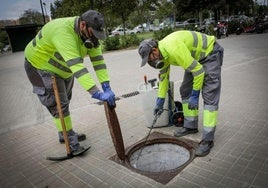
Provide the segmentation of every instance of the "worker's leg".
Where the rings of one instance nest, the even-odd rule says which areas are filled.
[[[209,153],[211,147],[213,147],[213,143],[218,117],[218,110],[220,97],[221,87],[221,69],[223,57],[223,51],[222,47],[216,45],[215,45],[213,53],[210,56],[206,58],[205,62],[203,63],[203,67],[206,73],[205,75],[204,82],[202,90],[202,94],[204,102],[203,125],[203,131],[202,140],[196,152],[196,155],[203,156]]]
[[[183,136],[189,134],[197,133],[198,131],[198,109],[194,110],[190,110],[188,107],[188,102],[191,95],[193,82],[193,77],[191,73],[185,71],[183,81],[180,88],[180,94],[182,99],[183,111],[184,119],[184,123],[183,127],[179,128],[178,129],[174,131],[174,135],[178,137]]]
[[[38,97],[40,101],[48,110],[53,117],[58,131],[62,131],[62,128],[56,103],[53,89],[52,85],[51,74],[47,72],[35,69],[26,59],[25,64],[25,69],[28,77],[33,86],[33,91]],[[71,130],[70,136],[68,136],[70,141],[70,145],[72,148],[74,150],[79,147],[78,139],[78,135],[76,134],[71,134],[72,132],[72,124],[69,111],[69,102],[67,94],[65,84],[63,79],[57,78],[58,90],[60,94],[60,98],[62,107],[63,114],[67,132],[67,135]]]

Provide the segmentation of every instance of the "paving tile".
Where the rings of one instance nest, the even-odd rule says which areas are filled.
[[[267,180],[268,174],[268,173],[259,172],[256,176],[252,184],[253,186],[262,187],[267,187],[268,183],[268,178]]]

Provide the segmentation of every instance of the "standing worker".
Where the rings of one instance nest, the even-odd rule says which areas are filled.
[[[224,49],[217,43],[215,37],[192,31],[178,31],[170,34],[158,42],[158,41],[152,39],[148,39],[141,42],[139,48],[139,53],[142,59],[141,67],[147,63],[154,68],[160,69],[160,76],[158,96],[156,102],[156,106],[154,110],[155,115],[160,110],[162,111],[169,82],[169,77],[171,65],[176,66],[181,66],[185,71],[183,81],[180,90],[183,105],[184,121],[184,126],[175,130],[174,135],[180,137],[189,134],[193,134],[198,132],[198,109],[200,90],[204,101],[203,126],[203,132],[202,139],[196,151],[196,156],[204,156],[208,154],[213,146],[214,135],[215,133],[218,116],[218,109],[220,96],[221,82],[221,68],[223,60],[223,53]]]
[[[76,133],[73,129],[69,108],[69,104],[72,96],[72,90],[75,77],[83,88],[91,94],[93,98],[103,101],[107,101],[110,106],[115,106],[115,96],[109,84],[109,77],[104,60],[99,40],[105,38],[104,25],[104,17],[98,12],[93,10],[89,10],[80,16],[63,18],[56,19],[44,25],[37,35],[25,48],[25,69],[28,77],[33,87],[33,91],[38,97],[40,101],[48,110],[52,116],[58,130],[59,142],[64,144],[61,121],[60,120],[52,85],[52,74],[56,78],[66,129],[72,152],[78,152],[84,149],[78,142],[86,139],[86,135]],[[83,58],[88,54],[98,79],[104,92],[100,91],[88,70],[83,63]]]

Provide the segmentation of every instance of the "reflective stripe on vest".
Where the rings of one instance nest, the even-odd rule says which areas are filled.
[[[195,77],[204,73],[204,71],[203,66],[201,69],[197,71],[192,73],[193,76]]]
[[[160,71],[160,81],[162,82],[165,78],[165,76],[161,76],[167,73],[169,71],[170,65],[165,68],[161,70]],[[169,76],[169,75],[168,74],[168,76]]]
[[[70,67],[79,63],[82,63],[83,61],[84,60],[80,57],[73,59],[71,59],[66,62],[69,67]]]
[[[65,72],[72,73],[72,71],[68,68],[62,65],[56,61],[52,59],[49,59],[48,63],[61,70]]]
[[[42,34],[41,29],[38,34],[32,41],[33,47],[37,46],[36,45],[36,37],[38,37],[39,41],[42,37]]]
[[[74,75],[77,79],[78,78],[88,73],[88,70],[85,68],[82,69],[74,73]]]
[[[91,57],[90,58],[90,59],[93,63],[93,61],[97,61],[104,60],[103,56],[101,55],[97,55],[99,56]]]
[[[195,60],[194,60],[191,65],[187,68],[187,71],[191,72],[197,65],[197,61]]]
[[[54,55],[58,60],[63,61],[64,61],[64,60],[60,53],[59,52],[55,52]]]
[[[95,71],[103,69],[106,69],[106,64],[99,64],[101,65],[97,65],[93,66],[93,67]]]
[[[192,31],[191,32],[191,33],[193,37],[194,41],[193,39],[193,46],[195,49],[192,49],[191,52],[192,57],[193,57],[200,60],[204,58],[205,58],[206,52],[205,52],[208,46],[207,37],[205,34],[201,34],[202,42],[202,47],[201,51],[200,56],[198,59],[196,56],[196,48],[198,47],[198,36],[196,32]]]

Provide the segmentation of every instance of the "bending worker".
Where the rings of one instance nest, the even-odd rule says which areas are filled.
[[[148,39],[141,42],[139,48],[139,53],[142,59],[141,67],[148,63],[152,67],[156,69],[160,69],[160,75],[158,95],[154,111],[155,115],[159,110],[162,111],[169,83],[169,77],[171,66],[181,66],[185,71],[183,81],[180,88],[180,93],[183,105],[184,121],[184,125],[176,130],[175,130],[174,135],[178,137],[199,132],[198,131],[198,109],[200,92],[202,92],[202,96],[204,101],[203,126],[203,132],[202,139],[196,151],[196,156],[204,156],[208,154],[213,146],[214,135],[215,133],[218,115],[218,109],[220,96],[221,82],[221,68],[223,60],[223,53],[224,49],[217,43],[215,37],[192,31],[178,31],[170,34],[158,42],[158,41],[152,39]]]
[[[86,135],[76,133],[73,129],[69,108],[69,104],[72,96],[72,90],[75,77],[81,86],[90,93],[93,98],[103,101],[107,101],[110,106],[115,106],[115,96],[109,84],[109,77],[104,60],[99,40],[105,38],[104,25],[104,17],[98,12],[93,10],[89,10],[80,16],[63,18],[56,19],[48,23],[41,29],[37,35],[25,48],[25,69],[28,77],[33,87],[33,91],[38,97],[40,101],[48,110],[52,116],[58,130],[59,142],[64,143],[61,123],[52,86],[52,81],[51,76],[55,75],[58,88],[65,124],[70,145],[72,152],[78,152],[84,149],[78,142],[86,139]],[[83,63],[83,58],[88,55],[98,79],[101,84],[103,91],[99,89]]]

